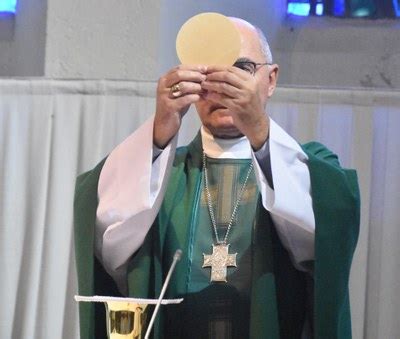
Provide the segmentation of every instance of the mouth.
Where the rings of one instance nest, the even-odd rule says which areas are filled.
[[[228,108],[222,105],[212,105],[210,108],[210,113],[211,113],[217,110],[223,109],[227,109]]]

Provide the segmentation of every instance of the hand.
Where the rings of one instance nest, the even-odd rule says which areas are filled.
[[[269,134],[269,118],[265,111],[265,105],[268,95],[268,84],[245,71],[235,67],[210,66],[207,70],[207,79],[201,85],[203,89],[207,91],[203,96],[206,99],[226,107],[232,115],[232,117],[235,127],[248,138],[254,150],[260,149],[267,139]]]
[[[204,66],[187,66],[181,65],[172,69],[159,79],[157,89],[156,112],[154,121],[153,138],[154,144],[161,149],[165,147],[176,134],[180,128],[182,119],[191,105],[199,100],[202,89],[200,83],[206,79],[205,71],[208,69]],[[179,85],[179,92],[177,96],[172,95],[171,87],[175,85]]]

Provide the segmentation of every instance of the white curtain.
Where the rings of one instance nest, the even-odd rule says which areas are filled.
[[[0,83],[0,309],[0,338],[30,338],[78,338],[77,306],[72,298],[77,288],[73,249],[72,206],[75,176],[91,168],[132,131],[154,112],[155,83],[119,81],[70,81],[35,79],[2,79]],[[400,259],[400,216],[398,212],[400,207],[400,92],[348,90],[332,90],[305,88],[279,88],[268,108],[270,115],[299,141],[316,140],[325,144],[340,156],[343,166],[357,168],[359,177],[362,197],[362,217],[360,237],[353,264],[351,283],[351,293],[354,339],[400,338]],[[185,143],[193,137],[199,125],[195,112],[189,112],[180,135],[180,142]]]

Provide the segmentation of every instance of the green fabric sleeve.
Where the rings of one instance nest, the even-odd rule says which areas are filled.
[[[308,163],[310,171],[311,186],[316,227],[315,239],[314,290],[315,297],[314,304],[314,311],[315,337],[319,339],[346,339],[351,338],[351,326],[348,284],[351,264],[359,233],[360,213],[360,197],[356,171],[341,168],[337,156],[319,143],[310,143],[303,146],[309,158]]]
[[[105,295],[110,295],[116,291],[115,285],[111,279],[94,256],[94,235],[97,204],[98,204],[97,191],[98,182],[100,173],[105,160],[103,160],[91,171],[84,173],[77,178],[75,191],[74,208],[75,255],[78,280],[78,294],[86,296],[91,296],[96,294],[101,295],[106,285],[108,293]],[[102,338],[95,333],[104,333],[105,324],[103,305],[100,303],[94,303],[80,302],[79,307],[80,331],[81,339]],[[98,321],[98,314],[102,320],[95,322],[95,317]],[[103,327],[98,329],[97,326]]]

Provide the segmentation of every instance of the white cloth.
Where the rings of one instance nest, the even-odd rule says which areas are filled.
[[[125,267],[131,255],[139,249],[159,210],[164,194],[176,148],[177,135],[171,142],[157,157],[153,163],[153,118],[151,118],[111,152],[105,163],[100,175],[98,190],[99,203],[97,211],[95,253],[107,271],[116,281],[122,290],[126,273]],[[252,158],[254,164],[256,177],[262,197],[263,206],[269,211],[283,245],[289,250],[296,265],[300,268],[300,262],[314,259],[314,236],[315,224],[310,191],[310,180],[306,155],[297,142],[286,133],[271,118],[269,144],[269,154],[274,189],[270,187],[257,159],[262,158],[253,152],[247,138],[231,139],[216,139],[202,127],[201,131],[203,147],[207,156],[215,158]]]

